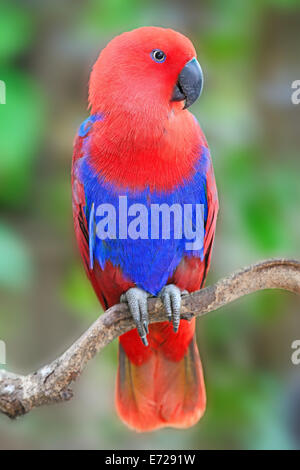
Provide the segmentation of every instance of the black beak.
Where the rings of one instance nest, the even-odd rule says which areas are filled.
[[[200,95],[202,90],[203,84],[203,75],[202,70],[198,61],[194,58],[188,62],[181,71],[178,77],[178,80],[174,88],[172,96],[171,101],[180,101],[185,100],[185,105],[183,109],[187,108],[195,102]]]

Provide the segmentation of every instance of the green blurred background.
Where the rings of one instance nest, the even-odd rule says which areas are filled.
[[[83,332],[101,311],[81,265],[73,233],[71,210],[70,171],[73,139],[78,126],[87,116],[87,82],[91,67],[102,47],[115,35],[138,26],[153,25],[171,27],[188,35],[194,42],[206,78],[203,96],[192,108],[208,138],[213,156],[220,200],[220,213],[209,284],[238,268],[266,257],[281,256],[300,258],[300,159],[300,107],[291,104],[291,83],[300,77],[299,49],[300,41],[300,6],[298,0],[237,0],[177,1],[97,0],[77,1],[39,0],[5,1],[0,2],[0,77],[7,85],[7,104],[0,107],[0,337],[7,345],[7,369],[24,373],[29,372],[55,358]],[[0,415],[0,449],[125,449],[179,449],[300,448],[300,368],[291,363],[291,342],[300,337],[299,299],[285,292],[270,291],[251,295],[198,321],[198,342],[205,369],[208,398],[207,413],[195,427],[184,431],[167,429],[148,434],[137,434],[126,429],[116,416],[113,403],[115,374],[117,365],[117,342],[113,343],[89,365],[75,388],[75,399],[65,404],[37,409],[27,416],[14,422]]]

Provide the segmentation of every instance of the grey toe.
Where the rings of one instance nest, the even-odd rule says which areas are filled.
[[[121,295],[120,302],[124,302],[128,303],[129,309],[135,323],[139,335],[144,345],[148,347],[147,334],[149,333],[148,326],[149,321],[148,316],[147,301],[149,294],[145,291],[137,287],[129,288],[128,291]]]
[[[165,285],[159,294],[159,295],[164,305],[168,320],[173,322],[173,328],[176,333],[179,328],[180,321],[181,301],[181,297],[186,291],[181,292],[181,291],[177,286],[173,284]]]

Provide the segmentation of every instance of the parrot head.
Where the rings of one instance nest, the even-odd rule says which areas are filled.
[[[156,27],[142,27],[115,37],[102,51],[93,68],[90,79],[89,96],[90,107],[92,112],[110,112],[121,109],[130,113],[146,112],[158,115],[163,112],[169,112],[173,109],[181,111],[189,107],[199,96],[202,90],[203,78],[201,68],[196,58],[196,53],[193,45],[188,38],[174,30]]]

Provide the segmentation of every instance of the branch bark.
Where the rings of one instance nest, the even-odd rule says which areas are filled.
[[[70,399],[73,395],[70,386],[81,374],[87,363],[100,351],[116,338],[135,327],[125,304],[118,304],[109,309],[95,321],[85,333],[63,354],[51,363],[33,373],[26,376],[19,375],[0,369],[0,411],[8,416],[13,418],[26,414],[34,408],[42,405],[61,402]],[[252,265],[221,280],[215,284],[183,297],[181,318],[189,320],[194,317],[202,315],[215,310],[241,297],[259,290],[277,288],[300,294],[300,262],[295,260],[281,259],[271,259]],[[148,301],[149,314],[151,323],[166,320],[160,299],[154,298]]]

